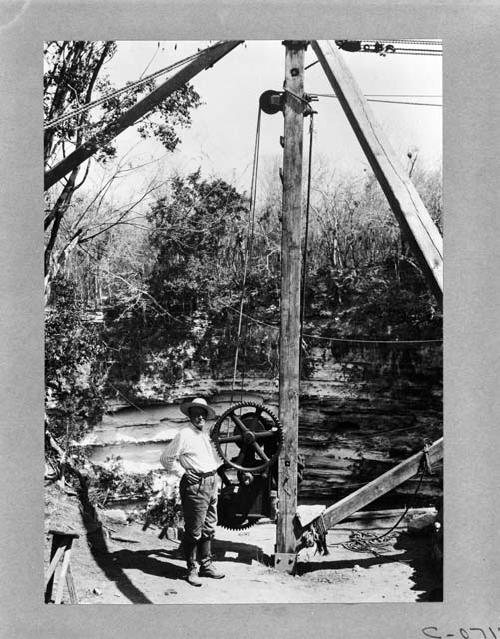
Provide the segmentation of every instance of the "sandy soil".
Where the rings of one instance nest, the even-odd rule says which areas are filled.
[[[104,536],[101,529],[81,528],[72,553],[71,565],[80,604],[126,604],[149,603],[157,604],[202,603],[401,602],[442,600],[441,583],[434,564],[430,562],[430,538],[423,536],[413,536],[401,531],[390,546],[383,549],[383,554],[347,550],[340,544],[348,540],[351,531],[344,529],[329,531],[327,539],[329,554],[325,556],[314,553],[314,549],[304,549],[299,555],[296,574],[282,573],[269,566],[269,557],[274,553],[275,525],[265,520],[245,531],[230,531],[219,527],[213,548],[218,568],[227,575],[223,580],[204,579],[202,588],[191,587],[185,580],[185,565],[179,554],[178,542],[159,538],[157,529],[151,528],[143,531],[139,523],[121,526],[115,523],[109,526],[110,532]],[[60,513],[52,512],[46,523],[46,531],[55,525],[64,526]],[[65,505],[63,518],[74,523],[78,510],[75,499],[73,515]],[[46,566],[49,558],[50,536],[46,534],[45,555]],[[66,591],[63,603],[70,603]]]

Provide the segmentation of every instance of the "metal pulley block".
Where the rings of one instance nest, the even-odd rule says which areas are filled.
[[[259,101],[259,105],[262,111],[267,114],[271,115],[283,110],[284,98],[284,93],[272,90],[267,90],[260,95]]]

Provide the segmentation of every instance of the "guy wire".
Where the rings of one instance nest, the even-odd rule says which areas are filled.
[[[233,401],[234,387],[235,387],[238,364],[240,338],[242,329],[243,309],[245,300],[246,286],[248,267],[253,249],[254,225],[255,216],[256,184],[260,138],[261,110],[259,104],[255,141],[252,176],[250,194],[250,212],[247,233],[247,243],[245,249],[245,257],[239,313],[234,362],[233,377],[231,393],[231,404]],[[242,385],[243,383],[243,375],[242,377]],[[246,322],[248,325],[248,318]]]

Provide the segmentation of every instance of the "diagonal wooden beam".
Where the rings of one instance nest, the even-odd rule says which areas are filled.
[[[71,154],[45,173],[44,180],[44,190],[48,189],[63,177],[91,156],[103,145],[109,142],[155,107],[162,101],[189,81],[201,71],[211,66],[237,46],[244,41],[228,41],[226,42],[219,42],[205,50],[191,62],[175,73],[156,89],[119,117],[117,121],[105,128],[102,132],[74,150]]]
[[[425,454],[429,455],[428,460],[431,466],[443,457],[443,438],[440,438],[429,447],[427,451],[417,453],[353,493],[342,499],[325,510],[321,515],[323,519],[326,529],[331,529],[338,523],[417,474]]]
[[[439,303],[442,304],[443,284],[443,242],[440,234],[410,179],[392,148],[384,132],[378,123],[365,98],[339,52],[330,41],[312,41],[312,47],[357,137],[399,223],[408,240],[432,290]]]

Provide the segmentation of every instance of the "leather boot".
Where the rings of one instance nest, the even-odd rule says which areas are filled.
[[[183,544],[184,556],[186,560],[187,564],[187,570],[186,579],[190,585],[198,587],[202,586],[202,583],[198,577],[198,570],[196,562],[196,551],[197,547],[196,542],[188,542],[187,540],[183,540]]]
[[[211,539],[202,539],[198,545],[199,550],[201,559],[201,566],[199,572],[199,577],[207,577],[217,579],[221,579],[226,576],[222,573],[218,572],[212,563],[211,550]]]

